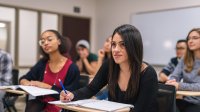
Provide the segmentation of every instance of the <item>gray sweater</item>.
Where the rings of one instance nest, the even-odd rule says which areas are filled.
[[[177,82],[179,82],[179,90],[183,90],[196,91],[200,91],[200,74],[198,74],[198,73],[200,69],[200,61],[199,59],[195,59],[193,70],[191,72],[187,72],[184,70],[185,66],[183,59],[181,59],[174,71],[169,77],[169,79],[176,79]],[[191,103],[195,104],[200,105],[200,96],[185,96],[184,99],[185,100]],[[183,79],[183,80],[181,83],[180,80]]]

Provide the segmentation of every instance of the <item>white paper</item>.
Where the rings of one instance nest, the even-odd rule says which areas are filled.
[[[57,91],[48,89],[41,88],[33,86],[27,86],[19,85],[19,87],[33,96],[39,96],[53,94],[59,94]]]
[[[130,107],[134,107],[133,105],[120,103],[114,102],[103,100],[87,99],[85,100],[81,100],[75,101],[64,103],[60,101],[56,101],[48,102],[51,104],[62,105],[66,105],[81,106],[87,108],[99,110],[106,111],[116,111],[116,110],[125,108]]]
[[[132,105],[119,103],[115,102],[108,101],[104,100],[99,100],[101,101],[86,103],[81,105],[81,106],[94,109],[106,111],[115,111],[119,109],[122,109],[128,107],[134,107]]]
[[[86,100],[82,100],[67,102],[66,103],[59,101],[52,101],[47,103],[54,104],[57,105],[55,104],[62,105],[68,105],[81,106],[83,104],[97,101],[99,100],[91,99],[84,99]]]
[[[11,89],[15,90],[15,89],[19,88],[19,85],[14,85],[10,86],[0,86],[0,89]]]

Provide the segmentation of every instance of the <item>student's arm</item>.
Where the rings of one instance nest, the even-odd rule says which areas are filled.
[[[180,61],[171,75],[169,77],[168,76],[169,80],[175,79],[177,82],[181,82],[179,81],[183,78],[182,73],[184,70],[184,62],[182,58]]]
[[[166,82],[168,79],[168,77],[165,73],[161,72],[159,74],[159,81],[162,82]]]
[[[157,76],[155,71],[152,67],[148,67],[144,73],[142,75],[141,73],[141,78],[140,82],[139,91],[137,98],[137,99],[134,105],[133,112],[147,112],[150,110],[148,109],[156,108],[155,105],[156,105],[155,102],[157,95],[158,83]]]
[[[19,84],[26,85],[30,85],[30,81],[34,80],[35,81],[42,81],[43,79],[43,75],[45,70],[46,62],[43,61],[45,60],[40,60],[37,64],[33,66],[29,72],[20,78],[19,82],[21,83]]]
[[[177,64],[177,61],[176,61],[177,60],[177,58],[172,58],[166,67],[166,66],[163,69],[162,71],[166,75],[169,76],[171,73],[173,73],[173,71],[175,70]],[[176,62],[175,62],[176,61]]]
[[[189,83],[179,82],[178,89],[179,90],[193,91],[200,91],[200,82],[196,83]]]
[[[82,88],[78,90],[72,92],[74,95],[74,99],[72,100],[79,100],[83,99],[90,98],[96,94],[98,92],[107,84],[108,80],[108,62],[107,62],[103,63],[103,64],[99,70],[90,84],[85,87]]]
[[[6,85],[4,86],[9,85],[13,84],[12,83],[12,59],[10,55],[9,54],[5,54],[1,56],[0,61],[1,65],[0,63],[0,74],[1,76],[0,77],[1,85]]]
[[[90,75],[94,75],[96,73],[97,61],[93,61],[89,63],[87,58],[84,58],[83,60],[84,66],[85,64],[86,69]]]
[[[98,71],[102,64],[105,56],[105,51],[102,49],[101,48],[98,52],[98,58],[97,62],[96,73]]]
[[[169,65],[165,66],[159,74],[159,81],[162,82],[166,82],[168,80],[168,76],[173,72],[176,66],[175,64],[175,60],[177,60],[177,58],[172,58],[168,64]]]

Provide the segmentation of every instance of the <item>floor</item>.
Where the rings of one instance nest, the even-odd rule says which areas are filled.
[[[25,103],[26,99],[25,95],[23,96],[19,96],[15,104],[15,106],[17,110],[17,112],[25,112]],[[14,110],[10,110],[13,112],[14,112]],[[6,109],[5,112],[8,112]]]
[[[26,103],[25,104],[26,100],[26,96],[20,96],[17,100],[16,105],[15,105],[18,111],[16,112],[24,112]]]

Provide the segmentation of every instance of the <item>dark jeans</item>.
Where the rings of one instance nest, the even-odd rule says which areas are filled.
[[[177,107],[179,112],[200,112],[200,105],[193,104],[186,101],[185,100],[177,99],[176,102]]]
[[[46,103],[39,101],[41,100],[35,99],[31,99],[33,100],[29,100],[26,105],[25,112],[43,112],[44,108],[46,104]]]

